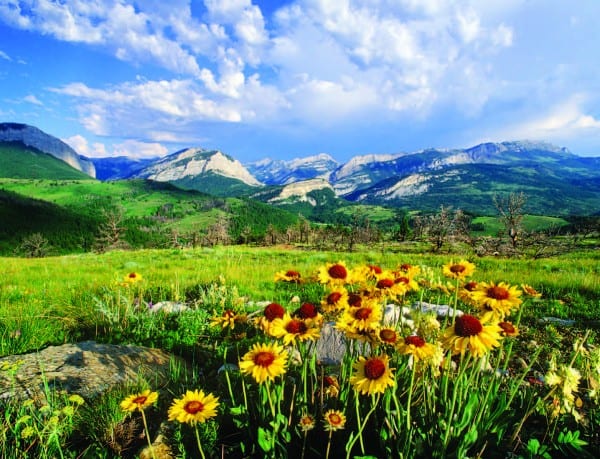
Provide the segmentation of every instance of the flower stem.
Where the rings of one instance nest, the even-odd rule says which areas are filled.
[[[150,452],[153,459],[157,459],[150,439],[150,434],[148,428],[146,419],[145,414],[143,409],[140,410],[143,422],[145,432]]]
[[[201,445],[201,442],[197,424],[195,422],[194,425],[195,435],[196,439],[198,448],[202,459],[205,459],[205,455]]]

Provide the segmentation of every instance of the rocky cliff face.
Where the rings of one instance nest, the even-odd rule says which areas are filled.
[[[0,141],[15,142],[20,142],[25,145],[51,155],[67,163],[72,167],[89,175],[95,178],[95,168],[93,163],[88,159],[81,156],[67,144],[59,139],[48,134],[35,127],[24,124],[16,123],[0,123]]]

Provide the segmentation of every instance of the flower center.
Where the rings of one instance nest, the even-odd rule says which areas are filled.
[[[407,336],[404,340],[405,344],[410,345],[412,345],[416,347],[422,347],[426,344],[424,340],[420,337],[415,335],[410,335],[412,336]]]
[[[471,281],[466,284],[465,284],[464,288],[468,291],[471,292],[475,290],[477,286],[477,282],[475,281]]]
[[[391,287],[394,285],[394,281],[393,279],[385,278],[387,279],[382,279],[377,282],[376,287],[380,289],[386,289]]]
[[[515,334],[516,330],[512,323],[508,322],[500,322],[498,324],[506,335],[511,335]]]
[[[408,271],[412,268],[412,265],[410,264],[402,264],[401,266],[400,264],[400,269],[403,271],[407,272]]]
[[[308,328],[305,323],[301,320],[293,319],[287,324],[285,328],[288,333],[293,334],[305,334]]]
[[[410,280],[406,277],[402,276],[397,278],[396,278],[394,282],[394,283],[398,284],[397,283],[409,284]]]
[[[330,424],[335,426],[341,424],[342,422],[342,418],[336,413],[330,413],[328,417],[328,420]]]
[[[359,320],[365,320],[369,318],[372,312],[372,308],[362,307],[357,309],[354,313],[354,317]]]
[[[397,335],[395,331],[390,329],[384,329],[380,331],[379,335],[382,341],[389,343],[395,343],[397,339]]]
[[[303,303],[299,309],[299,313],[300,317],[305,318],[312,318],[316,317],[318,312],[316,308],[313,304],[309,303]]]
[[[354,307],[360,307],[362,303],[362,299],[360,295],[353,293],[351,293],[348,298],[348,302],[349,306]]]
[[[483,329],[481,322],[475,317],[471,315],[465,314],[463,316],[456,318],[456,320],[454,328],[456,335],[463,337],[468,337],[478,335]]]
[[[127,276],[131,279],[135,279],[137,276],[138,275],[134,272],[131,273]]]
[[[336,279],[345,279],[347,276],[347,271],[345,267],[341,265],[337,264],[335,264],[328,269],[328,272],[331,278]]]
[[[271,322],[272,321],[276,318],[283,318],[285,312],[284,308],[280,305],[276,303],[271,303],[265,307],[264,315],[267,319],[267,320]]]
[[[187,413],[194,415],[199,412],[201,412],[204,408],[204,406],[200,401],[194,400],[191,401],[185,404],[184,409]]]
[[[337,292],[333,292],[327,296],[327,303],[333,305],[334,305],[341,299],[342,295],[341,293]]]
[[[374,273],[376,274],[380,274],[382,273],[382,269],[378,266],[374,265],[369,265],[370,270]]]
[[[256,365],[266,368],[270,366],[273,362],[275,359],[275,357],[272,352],[267,352],[264,351],[257,353],[254,358],[253,361]]]
[[[369,379],[374,380],[379,378],[385,373],[386,367],[385,363],[380,359],[376,358],[372,358],[366,362],[364,368],[365,376]]]
[[[488,288],[486,292],[488,298],[491,298],[497,300],[504,300],[509,299],[510,295],[508,290],[502,287],[498,286],[495,286]]]
[[[300,274],[298,271],[290,270],[289,270],[284,274],[288,277],[296,278],[300,278]]]
[[[137,404],[138,405],[144,405],[148,397],[143,395],[141,395],[133,399],[133,403]]]
[[[466,267],[464,265],[460,264],[453,264],[449,268],[452,273],[459,274],[465,271],[466,269]]]

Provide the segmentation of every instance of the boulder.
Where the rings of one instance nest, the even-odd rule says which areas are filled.
[[[78,394],[87,400],[100,395],[115,386],[120,384],[137,381],[142,376],[155,387],[167,381],[172,356],[162,350],[130,345],[120,345],[102,344],[92,341],[78,343],[50,346],[40,351],[27,354],[9,356],[0,358],[0,401],[15,397],[22,400],[30,398],[40,400],[45,398],[46,388],[63,390],[70,394]]]

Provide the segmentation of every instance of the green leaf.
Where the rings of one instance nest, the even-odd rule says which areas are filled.
[[[272,433],[269,431],[259,426],[258,431],[258,440],[259,446],[264,450],[262,451],[269,452],[272,448]]]

